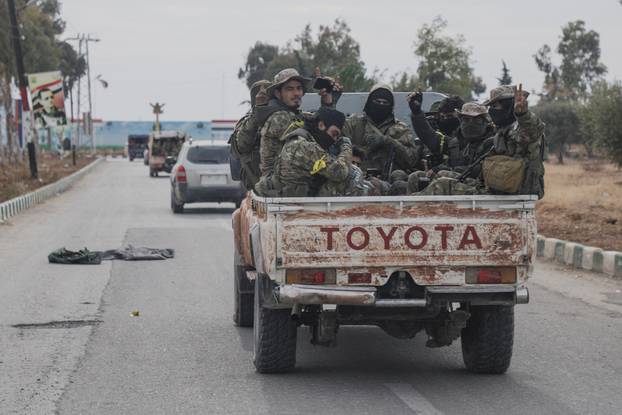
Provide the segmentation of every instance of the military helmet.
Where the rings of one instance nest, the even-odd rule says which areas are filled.
[[[490,92],[490,97],[488,100],[484,101],[483,105],[488,106],[500,100],[514,98],[515,94],[516,86],[512,85],[503,85],[493,88]],[[523,95],[528,98],[529,92],[523,90]]]
[[[310,89],[311,79],[301,76],[297,70],[293,68],[287,68],[282,70],[274,76],[273,83],[267,88],[267,92],[269,96],[274,96],[274,91],[278,89],[286,83],[292,80],[295,80],[301,82],[305,92]]]
[[[463,116],[475,117],[488,114],[488,110],[486,106],[475,102],[469,102],[464,104],[460,110],[456,109],[455,111],[458,115]]]
[[[435,101],[430,107],[428,112],[425,113],[426,116],[430,115],[434,115],[439,113],[439,108],[442,101],[443,100],[438,100],[440,101]]]

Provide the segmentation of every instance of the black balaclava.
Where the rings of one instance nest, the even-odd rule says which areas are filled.
[[[379,88],[370,93],[367,100],[364,110],[366,114],[370,117],[375,124],[381,124],[390,117],[393,116],[394,102],[394,98],[392,93],[390,90],[383,88]],[[380,104],[373,101],[378,98],[384,99],[390,103],[388,104]]]
[[[495,109],[491,107],[489,109],[489,113],[495,125],[499,127],[504,127],[509,125],[513,123],[516,119],[514,112],[514,98],[507,98],[499,101],[502,106],[502,109]]]
[[[485,115],[475,116],[477,117],[465,116],[461,117],[460,122],[460,129],[463,137],[470,141],[475,141],[485,135],[488,128],[488,121]]]
[[[464,101],[458,96],[449,96],[443,100],[439,106],[439,130],[446,135],[452,135],[460,126],[460,122],[455,114],[455,110],[460,110],[464,104]],[[447,118],[443,117],[444,114],[450,114],[451,116]]]
[[[448,118],[440,119],[438,125],[439,123],[439,128],[442,133],[446,135],[452,135],[455,131],[457,129],[460,127],[460,122],[458,118],[456,117],[452,117]]]
[[[327,129],[331,126],[335,126],[342,130],[345,123],[345,115],[341,112],[335,109],[327,107],[321,107],[316,113],[314,118],[311,120],[305,121],[305,127],[312,133],[319,145],[327,151],[336,141],[328,134],[326,130],[320,130],[318,126],[319,121],[322,121]]]

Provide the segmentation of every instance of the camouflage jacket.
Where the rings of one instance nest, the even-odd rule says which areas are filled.
[[[411,114],[411,119],[414,130],[417,136],[429,151],[431,153],[432,165],[427,167],[433,168],[439,166],[436,170],[451,168],[465,164],[462,153],[464,140],[459,135],[459,129],[455,131],[452,135],[446,135],[432,128],[424,113],[422,112],[417,114]]]
[[[232,154],[240,160],[241,169],[240,176],[245,189],[252,189],[254,185],[258,180],[260,176],[259,165],[259,149],[257,137],[257,123],[253,112],[249,112],[237,122],[230,140]]]
[[[415,170],[422,156],[423,147],[420,141],[415,139],[410,128],[405,124],[393,118],[389,119],[377,127],[365,114],[361,115],[354,115],[348,118],[343,129],[343,135],[350,138],[353,146],[357,146],[366,152],[366,159],[361,167],[363,171],[369,168],[375,168],[382,172],[382,176],[386,180],[390,174],[390,171],[400,169],[408,173]],[[385,145],[378,148],[369,148],[372,140],[383,137],[391,141],[393,145]]]
[[[453,167],[455,171],[461,172],[466,170],[471,165],[477,161],[477,159],[487,153],[489,153],[494,144],[494,138],[495,132],[493,128],[491,128],[484,137],[476,141],[469,141],[460,154],[459,165]],[[468,177],[475,178],[480,178],[482,170],[482,166],[481,162],[473,168],[468,176]]]
[[[283,146],[284,142],[282,138],[286,135],[288,129],[291,128],[292,124],[301,117],[300,111],[289,108],[280,101],[273,98],[267,106],[279,107],[279,110],[275,111],[270,114],[261,128],[260,135],[260,153],[261,159],[260,170],[262,176],[269,176],[273,171],[275,162]]]
[[[345,183],[350,174],[352,153],[352,146],[347,142],[341,142],[338,155],[334,156],[320,146],[310,132],[302,128],[300,128],[287,135],[284,139],[285,143],[275,166],[274,179],[279,184],[281,195],[285,197],[293,197],[314,196],[318,194],[323,196],[338,195],[341,189],[345,187]]]
[[[516,116],[517,120],[508,126],[498,129],[493,138],[494,144],[494,154],[501,155],[505,155],[516,158],[523,158],[526,163],[526,169],[525,176],[519,194],[536,194],[541,199],[544,194],[544,174],[543,155],[545,142],[544,137],[545,124],[536,116],[531,111],[519,116]]]

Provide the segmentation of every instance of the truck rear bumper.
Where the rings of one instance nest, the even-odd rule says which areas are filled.
[[[497,285],[491,286],[460,286],[426,287],[425,297],[413,299],[386,299],[377,297],[377,291],[375,287],[312,286],[292,284],[293,285],[283,285],[277,288],[278,303],[290,305],[301,304],[307,305],[322,304],[351,305],[385,307],[424,307],[438,303],[457,302],[467,302],[473,305],[504,305],[525,304],[529,302],[529,293],[527,287],[521,287]]]

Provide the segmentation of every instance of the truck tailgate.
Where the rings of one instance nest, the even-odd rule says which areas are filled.
[[[276,267],[293,268],[312,268],[319,267],[352,268],[397,267],[401,268],[424,267],[460,267],[472,265],[501,266],[529,265],[535,252],[536,227],[533,198],[529,196],[437,196],[429,197],[335,198],[295,204],[290,203],[268,204],[267,214],[275,214],[276,227],[272,228],[277,235],[262,235],[263,240],[275,238],[274,252],[264,252],[264,259],[274,259]]]

